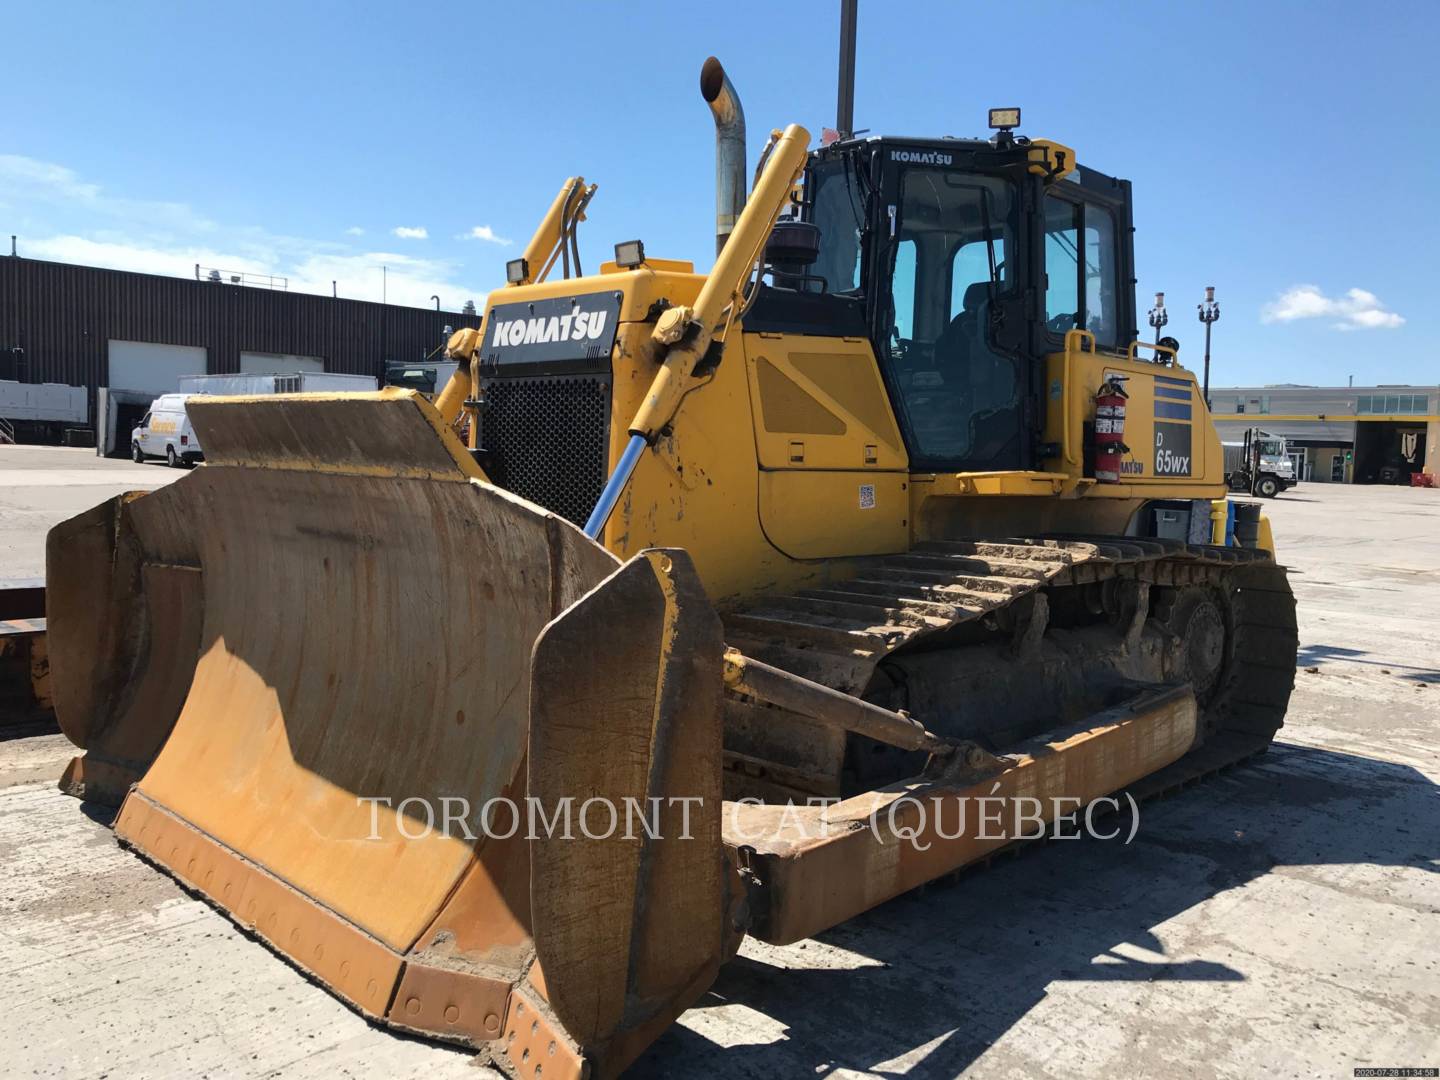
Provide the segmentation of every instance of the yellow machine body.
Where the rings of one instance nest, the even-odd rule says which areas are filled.
[[[742,318],[728,333],[723,360],[640,462],[601,539],[621,559],[655,546],[681,546],[690,553],[714,602],[722,608],[763,593],[844,577],[855,557],[904,552],[920,540],[1058,532],[1123,535],[1138,510],[1155,499],[1224,500],[1223,454],[1193,373],[1177,365],[1140,359],[1135,351],[1098,353],[1083,334],[1072,334],[1064,351],[1045,357],[1048,391],[1045,438],[1061,449],[1044,471],[981,473],[913,473],[872,345],[867,339],[745,332]],[[679,306],[694,302],[704,275],[644,268],[507,289],[491,298],[509,304],[609,293],[620,294],[620,325],[612,356],[614,387],[607,441],[609,461],[618,460],[630,436],[627,425],[647,394],[657,366],[651,335],[657,301]],[[1124,374],[1129,400],[1127,470],[1121,483],[1103,484],[1085,476],[1082,430],[1092,419],[1094,394],[1108,376]],[[1193,412],[1186,425],[1194,460],[1184,479],[1154,475],[1156,380],[1188,388]]]

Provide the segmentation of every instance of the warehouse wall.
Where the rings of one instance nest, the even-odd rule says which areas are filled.
[[[1329,445],[1312,441],[1304,444],[1312,475],[1302,478],[1308,482],[1321,483],[1353,483],[1353,459],[1346,457],[1353,454],[1353,447],[1350,443]]]
[[[58,382],[87,387],[93,412],[95,388],[109,384],[108,357],[110,340],[189,346],[206,350],[208,373],[239,373],[242,352],[289,354],[324,358],[326,370],[382,377],[386,361],[414,362],[443,342],[443,327],[480,326],[479,316],[280,291],[0,256],[0,350],[24,349],[19,377],[27,382]]]

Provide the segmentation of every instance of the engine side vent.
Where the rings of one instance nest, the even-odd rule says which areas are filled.
[[[487,471],[498,485],[583,527],[607,482],[610,381],[609,376],[552,376],[485,379],[481,434]]]

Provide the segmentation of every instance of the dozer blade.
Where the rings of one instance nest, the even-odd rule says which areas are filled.
[[[51,689],[57,721],[66,735],[86,753],[73,759],[61,780],[62,789],[84,799],[116,807],[154,759],[180,713],[198,658],[203,605],[202,584],[196,541],[204,521],[195,519],[194,487],[177,484],[154,492],[122,494],[52,528],[47,538],[47,644],[52,670]]]
[[[82,679],[87,665],[119,684],[64,724],[66,732],[140,764],[157,732],[163,745],[122,804],[116,835],[370,1017],[396,1027],[476,1046],[516,1076],[613,1075],[702,992],[733,947],[731,882],[720,838],[720,626],[684,553],[647,551],[623,565],[567,522],[487,484],[437,412],[409,391],[372,394],[191,401],[190,410],[209,463],[166,490],[196,539],[189,588],[170,596],[148,547],[125,574],[148,610],[175,605],[199,620],[193,642],[179,639],[164,686],[187,685],[174,726],[105,704],[137,700],[149,668],[121,662],[125,632],[78,618],[65,660]],[[51,540],[51,563],[88,543],[100,551],[114,513],[146,506],[148,495],[66,523]],[[150,617],[150,664],[167,662]]]

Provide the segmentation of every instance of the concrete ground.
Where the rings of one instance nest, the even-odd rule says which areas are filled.
[[[45,535],[49,527],[114,495],[131,490],[151,490],[181,477],[185,470],[167,468],[162,461],[138,465],[128,460],[97,457],[94,449],[9,445],[0,447],[0,580],[43,576]]]
[[[635,1075],[731,1078],[798,1076],[1018,1077],[1349,1077],[1357,1066],[1440,1066],[1440,605],[1440,491],[1305,485],[1267,505],[1300,603],[1301,660],[1289,717],[1275,749],[1255,763],[1145,806],[1135,842],[1058,842],[890,903],[817,939],[782,949],[747,943],[713,988],[637,1065]],[[117,848],[106,829],[50,786],[70,750],[58,735],[0,741],[0,1040],[7,1073],[44,1076],[482,1075],[469,1056],[375,1030],[172,883]],[[32,529],[136,482],[116,471],[78,491],[15,488],[0,450],[0,508],[28,504]],[[0,550],[25,552],[21,530],[0,518]],[[138,476],[158,482],[174,475],[148,466]]]

